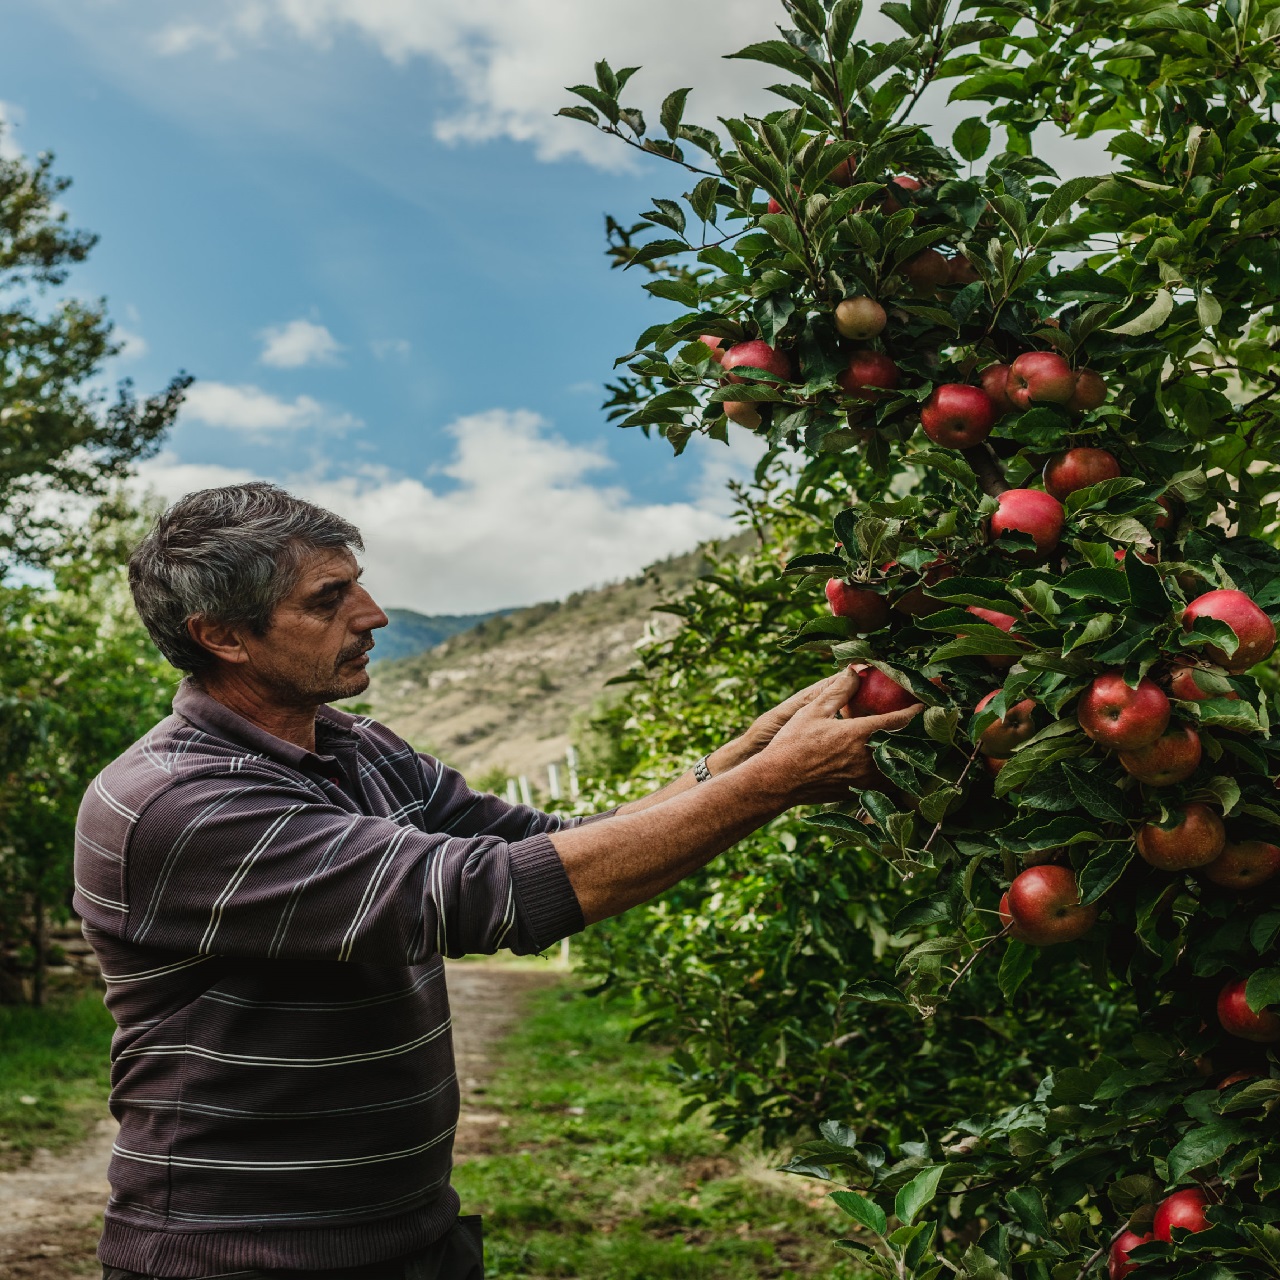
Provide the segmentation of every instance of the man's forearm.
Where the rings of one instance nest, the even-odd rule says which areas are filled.
[[[665,802],[699,785],[693,771],[689,770],[661,789],[648,795],[620,806],[615,813],[615,817],[639,812]],[[743,739],[734,739],[706,757],[713,779],[727,772],[756,753],[748,748]]]
[[[620,811],[609,821],[557,832],[551,836],[588,923],[617,914],[662,892],[789,807],[790,785],[771,762],[758,755],[700,785],[683,778],[657,794]]]

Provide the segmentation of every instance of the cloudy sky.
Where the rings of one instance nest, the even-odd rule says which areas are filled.
[[[108,298],[127,345],[115,371],[151,391],[181,368],[199,379],[162,457],[145,465],[146,480],[165,496],[249,476],[276,479],[342,510],[367,531],[369,580],[384,603],[446,613],[528,603],[632,573],[646,563],[727,529],[724,481],[751,466],[755,443],[742,433],[731,450],[711,443],[675,460],[665,444],[606,426],[597,408],[614,359],[663,308],[603,259],[602,214],[633,218],[649,196],[683,191],[678,172],[553,116],[598,57],[646,68],[633,82],[637,104],[652,109],[669,88],[696,85],[687,116],[700,121],[766,104],[760,87],[777,73],[719,56],[771,32],[777,0],[442,0],[8,0],[0,49],[0,113],[10,124],[6,146],[53,151],[75,184],[65,200],[75,220],[103,237],[75,288]]]

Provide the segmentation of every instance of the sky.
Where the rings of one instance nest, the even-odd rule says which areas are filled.
[[[637,275],[610,270],[603,253],[603,214],[634,221],[651,196],[685,191],[680,171],[553,115],[598,59],[643,67],[627,94],[650,115],[670,88],[694,86],[686,118],[702,121],[778,105],[762,88],[777,72],[720,56],[773,32],[778,0],[423,0],[8,0],[0,26],[0,111],[8,149],[56,152],[58,170],[75,181],[63,201],[74,223],[102,236],[71,284],[82,296],[106,296],[125,348],[108,372],[154,392],[180,369],[198,378],[163,453],[140,468],[145,484],[167,500],[201,486],[270,478],[351,518],[365,531],[367,579],[382,604],[448,614],[522,605],[619,578],[731,529],[726,480],[749,472],[760,446],[736,427],[732,447],[700,441],[677,460],[664,442],[607,425],[598,407],[615,358],[671,306],[648,298]],[[926,108],[951,125],[963,114],[937,100]],[[887,36],[887,20],[872,13],[867,29]]]

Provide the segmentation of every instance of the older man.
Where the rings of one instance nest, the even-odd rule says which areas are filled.
[[[129,579],[138,611],[161,652],[186,674],[171,715],[102,772],[85,795],[77,831],[75,904],[100,959],[115,1022],[111,1106],[120,1123],[100,1253],[106,1277],[321,1276],[344,1280],[470,1280],[483,1274],[478,1219],[462,1218],[449,1179],[458,1100],[442,957],[509,949],[532,954],[591,923],[651,898],[792,805],[841,797],[874,776],[866,740],[878,729],[900,727],[911,712],[847,722],[837,718],[858,677],[840,674],[791,698],[660,792],[597,819],[573,822],[471,791],[461,776],[376,723],[326,705],[364,691],[373,632],[388,620],[359,581],[360,533],[343,519],[264,483],[192,493],[165,513],[132,555]]]

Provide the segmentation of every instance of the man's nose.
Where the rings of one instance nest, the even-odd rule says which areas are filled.
[[[388,626],[389,620],[386,614],[363,587],[357,587],[359,595],[354,615],[351,620],[352,629],[359,632],[374,630]]]

